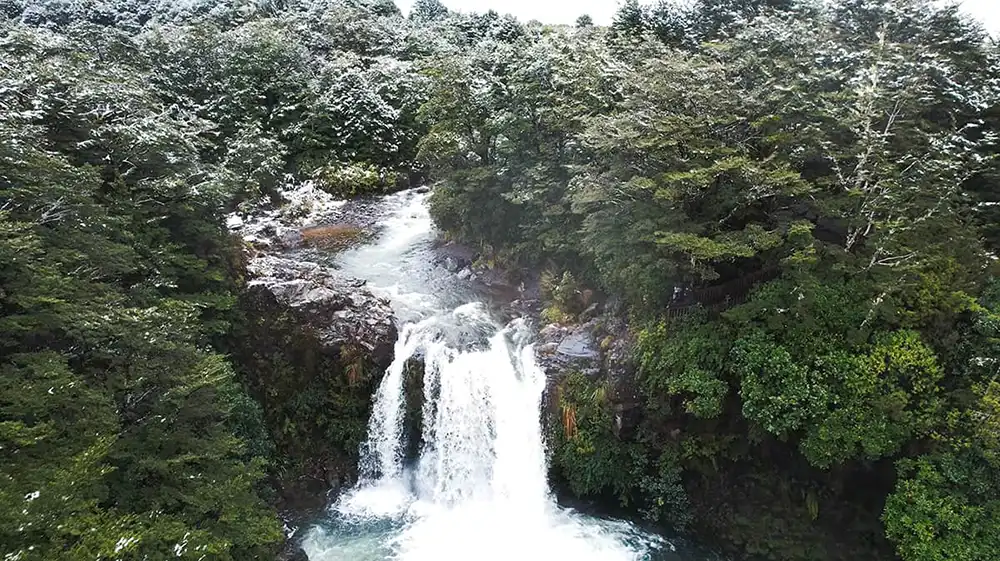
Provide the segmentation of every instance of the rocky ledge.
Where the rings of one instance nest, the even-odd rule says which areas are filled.
[[[311,332],[321,350],[338,354],[344,345],[359,345],[373,363],[385,367],[390,363],[397,332],[392,310],[388,301],[373,295],[365,286],[365,281],[344,276],[334,269],[317,264],[274,255],[264,255],[252,259],[247,267],[250,280],[247,285],[247,298],[253,308],[280,313],[284,311],[291,312],[301,325]]]
[[[546,325],[539,331],[539,341],[536,347],[536,361],[546,374],[548,382],[544,406],[549,415],[558,418],[558,404],[554,400],[559,394],[557,388],[569,373],[578,372],[594,380],[603,380],[608,391],[607,399],[612,411],[615,434],[622,438],[629,438],[639,422],[639,399],[635,384],[637,369],[632,356],[634,341],[624,321],[618,317],[612,307],[605,305],[606,310],[599,316],[579,323]]]
[[[248,282],[239,302],[245,319],[243,343],[236,357],[250,391],[258,401],[278,459],[271,479],[279,494],[278,507],[290,528],[313,516],[328,502],[331,494],[355,481],[359,446],[364,438],[371,409],[371,398],[384,371],[392,361],[397,329],[389,302],[373,295],[361,282],[324,266],[278,255],[260,255],[247,263]]]
[[[364,281],[352,278],[333,268],[310,261],[299,248],[307,244],[317,228],[338,229],[330,234],[348,233],[371,226],[353,218],[352,204],[338,201],[309,184],[287,187],[277,207],[246,208],[228,218],[229,229],[243,240],[244,285],[239,298],[241,345],[232,352],[246,385],[261,408],[266,430],[274,447],[267,453],[273,457],[270,479],[277,492],[276,502],[291,536],[296,526],[316,516],[335,492],[356,480],[359,447],[366,434],[372,397],[382,375],[391,362],[398,329],[389,302],[372,294]],[[281,558],[302,554],[293,541]]]

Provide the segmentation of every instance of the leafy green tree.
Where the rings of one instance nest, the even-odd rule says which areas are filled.
[[[620,40],[626,40],[640,38],[647,30],[647,23],[644,9],[637,0],[625,0],[621,5],[615,14],[611,24],[611,37]]]
[[[938,455],[899,462],[900,479],[886,504],[885,517],[887,535],[897,543],[900,556],[907,561],[926,561],[949,558],[973,561],[992,559],[1000,544],[1000,525],[996,522],[1000,516],[1000,497],[996,491],[1000,478],[1000,471],[994,462],[992,466],[973,454],[967,453]]]
[[[430,22],[436,20],[446,17],[449,13],[448,9],[438,0],[416,0],[413,4],[409,16],[411,20],[422,23]]]
[[[1000,352],[999,292],[995,280],[988,288],[973,311],[969,322],[958,326],[962,337],[952,348],[953,368],[964,383],[952,389],[949,397],[956,405],[949,413],[946,431],[942,431],[936,451],[897,462],[898,479],[886,502],[883,514],[887,535],[896,545],[899,556],[908,561],[952,557],[971,560],[989,559],[998,546],[997,510],[1000,505],[997,484],[1000,472],[1000,385],[997,381],[997,357]]]
[[[556,469],[578,494],[601,495],[611,490],[623,500],[662,520],[682,521],[673,510],[641,499],[659,496],[669,506],[685,495],[696,522],[723,531],[746,550],[779,559],[885,558],[893,542],[905,560],[932,558],[966,538],[968,559],[980,559],[993,543],[979,532],[992,511],[992,497],[965,487],[967,477],[991,478],[992,432],[974,430],[964,410],[991,419],[995,395],[986,389],[992,380],[972,364],[992,364],[983,304],[977,303],[995,272],[991,200],[995,173],[996,62],[980,28],[950,9],[920,1],[847,2],[835,6],[798,5],[789,2],[697,2],[686,8],[658,4],[647,10],[633,1],[621,7],[605,49],[592,36],[550,33],[522,37],[514,53],[497,43],[432,66],[430,101],[422,108],[430,131],[420,150],[437,182],[431,213],[450,234],[520,266],[539,263],[624,299],[634,320],[647,327],[638,334],[639,385],[645,418],[637,441],[645,445],[640,459],[577,454],[586,447],[567,447],[554,457]],[[934,504],[969,516],[933,518]],[[771,501],[766,518],[754,501]],[[987,442],[968,454],[969,441]],[[617,475],[629,488],[609,484]],[[899,483],[887,471],[895,463]],[[865,487],[865,499],[850,492]]]
[[[148,557],[213,555],[222,559],[246,559],[268,554],[281,537],[277,519],[257,495],[260,460],[246,457],[243,441],[234,437],[220,390],[235,387],[233,372],[219,356],[204,352],[224,328],[231,303],[219,248],[225,245],[217,213],[233,189],[226,176],[200,161],[197,119],[188,113],[166,109],[149,87],[145,69],[124,63],[133,52],[100,51],[106,46],[83,26],[66,35],[20,28],[4,28],[4,56],[14,64],[2,68],[4,118],[1,126],[12,141],[0,151],[3,253],[8,255],[0,277],[0,350],[4,356],[3,459],[5,533],[5,555],[29,559],[77,559],[127,554]],[[122,56],[116,64],[94,65],[95,50],[107,57]]]

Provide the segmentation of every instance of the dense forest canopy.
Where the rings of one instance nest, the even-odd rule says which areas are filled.
[[[339,196],[366,195],[431,182],[433,217],[447,236],[478,247],[493,265],[545,271],[549,320],[571,322],[592,290],[619,303],[633,325],[643,421],[633,439],[618,438],[597,380],[570,375],[561,389],[560,406],[574,415],[551,442],[553,471],[573,494],[617,500],[653,521],[720,537],[734,552],[781,560],[876,559],[989,561],[1000,551],[1000,297],[996,255],[1000,239],[1000,47],[956,8],[924,0],[699,0],[686,4],[625,1],[607,29],[583,14],[574,27],[526,24],[496,13],[454,15],[436,0],[418,0],[406,16],[389,0],[38,0],[0,0],[0,551],[5,559],[266,559],[284,539],[264,475],[280,463],[281,443],[230,357],[239,343],[240,246],[223,227],[227,212],[271,197],[285,184],[310,180]]]

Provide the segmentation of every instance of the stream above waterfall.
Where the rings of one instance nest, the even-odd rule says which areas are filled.
[[[433,561],[512,560],[523,561],[565,559],[590,561],[689,560],[705,558],[629,522],[587,515],[559,505],[548,485],[544,438],[539,411],[546,378],[535,362],[531,326],[519,318],[503,325],[471,284],[435,264],[434,245],[436,234],[426,206],[428,194],[411,190],[386,197],[376,208],[381,215],[379,236],[372,242],[332,257],[334,264],[348,275],[366,280],[371,291],[390,300],[400,326],[394,361],[383,377],[374,399],[367,440],[362,448],[358,485],[344,492],[303,537],[303,548],[312,561]],[[422,433],[416,459],[406,455],[404,370],[408,360],[423,361]]]

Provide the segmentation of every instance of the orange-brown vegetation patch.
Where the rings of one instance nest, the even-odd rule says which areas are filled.
[[[306,244],[323,249],[334,250],[342,250],[351,247],[364,239],[366,233],[364,229],[350,224],[330,224],[302,229],[301,233]]]

